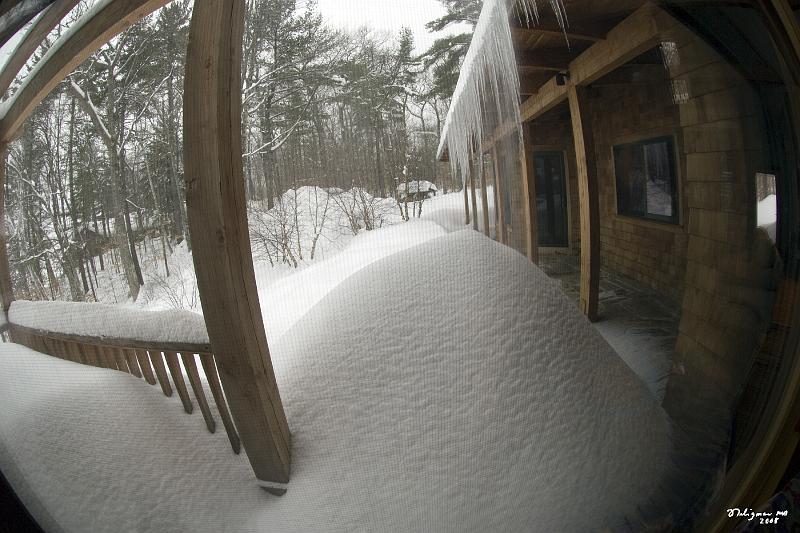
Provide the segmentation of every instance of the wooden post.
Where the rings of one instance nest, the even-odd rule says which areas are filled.
[[[465,215],[465,225],[469,225],[471,221],[470,214],[469,200],[468,193],[468,188],[467,181],[464,179],[462,187],[464,195]]]
[[[523,134],[520,155],[520,162],[522,177],[524,222],[526,229],[526,249],[529,260],[535,264],[539,263],[538,238],[538,212],[536,198],[536,185],[533,149],[530,133],[530,127],[529,123],[522,123],[522,130]]]
[[[575,152],[577,165],[580,213],[581,247],[581,272],[580,303],[582,312],[592,321],[597,321],[600,265],[599,248],[599,204],[597,186],[597,170],[595,158],[595,149],[591,119],[585,108],[585,87],[570,86],[568,93]]]
[[[472,215],[472,219],[473,229],[479,231],[478,220],[477,201],[476,196],[475,173],[475,167],[474,160],[470,157],[469,168],[469,181],[471,196]]]
[[[7,245],[7,229],[5,225],[5,189],[7,158],[7,144],[0,141],[0,300],[2,304],[2,310],[7,314],[14,299]]]
[[[483,162],[483,157],[482,154],[478,156],[478,160],[481,182],[481,187],[482,195],[481,202],[483,211],[482,216],[484,234],[488,237],[490,237],[490,225],[489,223],[490,219],[489,215],[488,196],[486,180],[486,174]]]
[[[193,243],[193,256],[199,291],[209,337],[231,413],[259,485],[276,495],[285,493],[290,474],[290,435],[270,358],[256,285],[247,223],[241,146],[241,71],[244,0],[196,0],[191,21],[186,66],[184,106],[185,170],[188,221]]]
[[[505,193],[502,182],[502,176],[500,170],[500,164],[498,158],[498,152],[495,145],[492,149],[492,153],[493,169],[495,181],[495,190],[497,218],[499,229],[497,230],[498,240],[504,244],[508,244],[507,237],[506,219],[505,206]]]

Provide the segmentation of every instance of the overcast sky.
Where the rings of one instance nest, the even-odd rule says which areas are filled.
[[[425,27],[426,23],[443,15],[446,9],[436,0],[318,0],[318,7],[323,17],[332,27],[353,30],[362,26],[366,26],[396,34],[403,27],[409,27],[413,32],[417,54],[424,52],[438,36],[428,32]],[[441,34],[455,33],[465,29],[453,27],[446,30]]]

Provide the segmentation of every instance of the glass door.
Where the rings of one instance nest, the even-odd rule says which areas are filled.
[[[568,247],[568,229],[566,185],[563,156],[562,152],[538,152],[534,154],[538,219],[538,241],[540,246],[553,247]]]

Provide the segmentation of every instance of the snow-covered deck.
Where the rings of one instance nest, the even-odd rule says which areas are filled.
[[[632,279],[607,269],[601,269],[599,303],[600,320],[593,325],[626,363],[647,385],[659,402],[663,400],[672,362],[680,316],[679,305],[658,292],[646,287]],[[577,304],[580,296],[580,269],[578,256],[557,254],[543,254],[538,265],[551,277],[560,281],[564,292]]]
[[[660,484],[670,473],[672,446],[669,420],[649,391],[565,296],[561,288],[521,255],[469,229],[436,236],[429,232],[417,242],[351,272],[297,318],[286,323],[283,335],[272,329],[271,354],[292,434],[293,476],[287,495],[275,499],[256,487],[246,457],[231,455],[224,434],[206,435],[201,417],[183,415],[173,402],[139,380],[115,371],[85,367],[8,344],[0,348],[0,464],[27,505],[49,531],[468,531],[585,530],[642,518],[641,509],[656,510]],[[306,270],[295,291],[317,291],[313,277],[325,278],[325,262]],[[395,241],[406,242],[429,222],[391,228]],[[409,339],[407,332],[420,322],[427,325],[422,334]],[[335,270],[354,264],[340,258]],[[367,241],[356,239],[353,254]]]

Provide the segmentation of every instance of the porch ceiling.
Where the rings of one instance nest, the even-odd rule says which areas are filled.
[[[557,72],[567,70],[569,63],[596,42],[604,40],[607,33],[622,20],[644,4],[646,0],[564,0],[569,22],[566,32],[562,30],[552,11],[543,9],[539,13],[540,17],[538,22],[531,21],[530,27],[521,12],[511,19],[512,36],[517,55],[521,86],[521,93],[523,97],[535,94]]]

